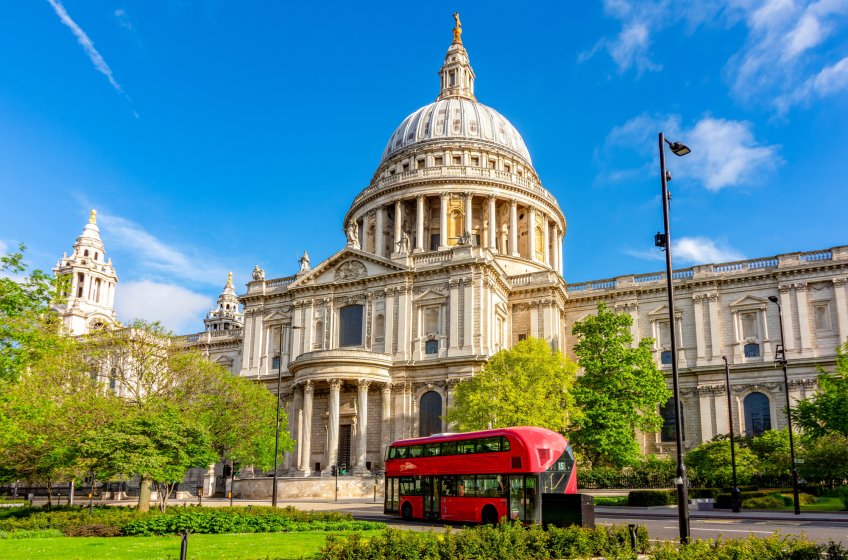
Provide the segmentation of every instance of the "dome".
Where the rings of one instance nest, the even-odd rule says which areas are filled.
[[[437,101],[418,110],[407,117],[392,135],[382,155],[381,163],[397,151],[408,146],[433,140],[462,140],[491,143],[511,151],[533,165],[529,153],[521,136],[508,120],[493,109],[468,98],[454,97]]]

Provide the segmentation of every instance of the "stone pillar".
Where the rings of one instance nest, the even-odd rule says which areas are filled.
[[[328,418],[328,439],[326,465],[322,471],[322,476],[330,476],[332,466],[337,464],[338,458],[338,452],[340,393],[342,383],[342,379],[331,379],[329,382],[330,389],[328,407],[329,411]]]
[[[699,401],[701,424],[701,442],[709,442],[714,436],[712,429],[712,421],[710,392],[705,391],[699,391]]]
[[[717,393],[714,396],[714,402],[716,422],[716,435],[724,435],[729,434],[729,432],[726,395],[722,395]]]
[[[557,234],[557,244],[558,262],[560,275],[564,277],[564,268],[562,246],[563,240],[562,235],[559,231]]]
[[[533,261],[538,261],[536,254],[536,209],[531,205],[528,209],[528,254],[527,258]]]
[[[280,366],[285,372],[290,361],[290,338],[292,329],[286,325],[281,325],[280,330],[280,336],[282,351],[280,358]]]
[[[779,288],[781,304],[781,308],[783,315],[784,343],[784,352],[794,351],[794,333],[791,308],[790,285],[781,285]]]
[[[720,331],[718,307],[718,296],[717,291],[708,295],[709,303],[710,325],[710,331],[712,352],[711,357],[712,361],[720,360],[722,353],[720,338]]]
[[[474,354],[473,335],[474,301],[473,278],[470,276],[463,279],[464,296],[463,313],[463,354]]]
[[[465,205],[465,211],[464,230],[463,235],[466,231],[471,234],[473,225],[472,218],[472,207],[473,193],[469,192],[464,193]]]
[[[450,193],[442,193],[440,196],[440,238],[438,250],[447,250],[449,247],[448,243],[447,210],[450,198]]]
[[[497,225],[496,204],[496,198],[493,194],[487,197],[488,205],[488,247],[493,253],[497,253],[497,233],[498,229]]]
[[[363,251],[366,251],[367,245],[367,218],[368,220],[367,214],[361,218],[361,224],[358,224],[358,235],[360,246]]]
[[[517,209],[518,201],[515,199],[510,199],[510,214],[509,237],[509,250],[508,254],[515,257],[519,257],[520,255],[518,251],[518,226]]]
[[[304,400],[303,387],[299,384],[294,387],[293,406],[294,413],[292,422],[290,426],[290,436],[295,441],[295,445],[292,451],[293,459],[291,469],[297,471],[302,470],[301,459],[301,452],[303,436],[303,416]]]
[[[798,308],[799,326],[802,352],[808,351],[812,349],[811,344],[811,336],[808,312],[807,297],[806,289],[807,285],[806,283],[795,284],[796,298]]]
[[[209,465],[208,470],[204,473],[203,478],[203,496],[207,497],[212,496],[215,492],[215,463]]]
[[[544,262],[550,266],[552,266],[551,258],[550,243],[550,224],[546,215],[543,220],[544,227],[543,230],[544,239],[543,240],[543,258]]]
[[[382,398],[381,407],[381,439],[380,456],[377,462],[381,471],[385,471],[385,461],[387,448],[391,443],[391,432],[390,428],[391,412],[391,403],[392,383],[384,383],[381,389]]]
[[[449,279],[450,296],[449,294],[450,314],[449,320],[450,322],[450,335],[448,352],[448,356],[452,356],[457,355],[459,348],[458,335],[459,327],[458,323],[459,313],[459,280],[455,278]]]
[[[311,456],[311,442],[314,383],[311,381],[306,381],[303,387],[302,439],[300,468],[297,472],[297,476],[308,476],[312,473]]]
[[[837,324],[839,336],[838,344],[842,345],[846,343],[846,337],[848,337],[848,305],[846,305],[846,294],[845,290],[846,282],[846,278],[834,278],[833,282],[836,306]]]
[[[426,246],[429,251],[429,241],[425,245],[424,220],[424,203],[425,195],[421,194],[416,196],[417,207],[416,205],[416,245],[413,252],[417,253],[425,251],[425,247]]]
[[[254,331],[253,338],[254,341],[251,350],[252,369],[254,374],[261,374],[261,365],[262,349],[264,344],[263,335],[265,331],[263,324],[264,322],[264,312],[258,310],[254,313],[253,326]]]
[[[292,329],[292,336],[291,359],[292,361],[296,360],[300,353],[301,339],[303,329]],[[293,322],[292,326],[303,326],[303,310],[301,301],[294,301],[294,307]],[[249,340],[247,337],[247,333],[245,333],[245,341]]]
[[[479,320],[474,332],[474,343],[477,353],[486,354],[489,346],[487,333],[488,323],[492,321],[492,316],[487,305],[487,294],[488,288],[484,288],[484,279],[482,274],[479,274],[475,281],[475,291],[478,295],[478,303],[474,306],[474,310]],[[488,286],[488,281],[485,285]]]
[[[385,253],[384,224],[384,214],[385,212],[383,207],[376,208],[375,246],[375,255],[382,257],[386,257]]]
[[[358,384],[357,419],[357,433],[356,460],[353,472],[354,475],[360,475],[371,474],[366,468],[366,460],[368,401],[368,390],[371,380],[359,379]]]
[[[549,234],[551,236],[552,244],[550,251],[550,264],[551,268],[555,271],[559,271],[559,265],[558,260],[559,256],[557,246],[558,238],[556,224],[552,222],[549,225],[552,230]]]
[[[409,297],[411,294],[411,288],[408,290],[406,286],[401,286],[397,288],[398,310],[398,321],[397,329],[398,333],[397,340],[397,350],[396,359],[401,360],[407,360],[410,349],[410,333],[411,335],[409,312]]]
[[[553,328],[554,326],[553,312],[556,311],[552,300],[546,299],[541,303],[543,332],[543,337],[553,349],[555,346],[555,342],[553,338],[554,332]]]
[[[303,329],[296,329],[302,331],[303,335],[303,350],[304,354],[308,353],[313,351],[313,336],[314,330],[313,326],[314,306],[313,300],[308,299],[303,302],[303,311],[304,319],[302,325]]]
[[[535,338],[539,338],[539,331],[538,327],[539,321],[538,322],[539,304],[538,300],[530,303],[529,313],[530,317],[530,336]]]
[[[387,288],[386,290],[384,323],[385,327],[384,342],[384,354],[393,355],[394,312],[394,288]]]
[[[703,321],[703,308],[702,304],[704,297],[702,294],[695,294],[693,298],[695,326],[697,358],[698,362],[706,359],[705,346],[705,337]],[[703,365],[699,363],[696,365]]]
[[[394,216],[394,243],[398,243],[401,239],[402,233],[402,211],[403,205],[402,200],[398,199],[395,201]],[[395,244],[390,252],[391,253],[398,252],[399,247]]]

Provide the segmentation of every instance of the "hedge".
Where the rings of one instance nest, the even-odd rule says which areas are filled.
[[[800,486],[800,491],[805,493],[810,494],[816,497],[821,497],[824,490],[822,484],[805,484]]]
[[[194,511],[189,514],[170,515],[166,514],[127,523],[122,530],[123,534],[129,536],[143,536],[175,534],[185,530],[200,534],[293,532],[312,531],[352,531],[375,530],[385,527],[384,523],[348,520],[340,521],[323,521],[301,522],[277,515],[256,515],[220,512],[209,509],[205,511]]]
[[[688,491],[688,497],[691,499],[715,499],[722,491],[718,488],[690,488]]]
[[[848,560],[848,550],[842,544],[831,541],[826,544],[808,541],[805,536],[773,535],[767,538],[751,537],[729,540],[698,540],[682,548],[676,542],[664,541],[654,544],[651,548],[652,560],[748,560]]]
[[[739,492],[755,492],[760,490],[759,486],[753,485],[748,485],[746,486],[738,486]],[[731,487],[727,487],[722,489],[722,493],[728,493],[732,492],[733,488]]]
[[[719,509],[730,509],[732,506],[731,497],[731,493],[722,493],[717,496],[716,500],[715,507]],[[740,492],[740,500],[743,501],[747,499],[761,498],[773,495],[775,492],[755,491],[749,492]]]
[[[356,533],[345,536],[328,535],[326,544],[317,554],[317,560],[405,560],[434,559],[493,560],[520,560],[582,558],[600,555],[610,558],[634,558],[627,525],[598,526],[593,529],[577,527],[543,529],[539,526],[523,527],[518,521],[511,523],[504,523],[494,527],[485,525],[454,531],[449,527],[443,532],[421,532],[387,528],[366,540]],[[640,525],[637,529],[637,547],[642,554],[650,549],[647,529]]]
[[[628,505],[638,507],[648,507],[670,505],[675,505],[677,502],[677,490],[641,490],[628,492]]]

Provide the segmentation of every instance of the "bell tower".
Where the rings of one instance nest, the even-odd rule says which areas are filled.
[[[82,335],[118,322],[113,308],[115,289],[118,280],[111,259],[106,259],[104,245],[99,235],[99,229],[96,223],[96,211],[92,210],[90,219],[73,246],[73,252],[69,257],[66,252],[53,269],[55,276],[65,276],[70,278],[69,288],[62,303],[56,305],[52,308],[63,320],[65,326],[71,335]]]

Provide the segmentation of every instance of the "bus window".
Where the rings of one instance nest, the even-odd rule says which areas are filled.
[[[475,453],[475,440],[463,440],[458,442],[457,443],[457,454],[471,454]]]
[[[392,510],[394,513],[398,513],[399,499],[399,477],[392,477]]]
[[[404,446],[395,448],[396,450],[396,458],[400,459],[404,459],[408,458],[408,446]]]
[[[458,496],[465,497],[476,497],[477,495],[475,487],[475,475],[458,475]]]
[[[414,481],[414,494],[412,495],[418,496],[423,496],[422,485],[422,478],[419,474],[413,477]]]
[[[500,437],[491,437],[487,438],[481,438],[476,440],[476,452],[479,453],[497,452],[500,451]]]
[[[506,436],[502,436],[502,442],[501,451],[510,451],[510,444],[508,439]]]
[[[445,497],[457,497],[456,476],[441,476],[441,495]]]
[[[525,490],[526,512],[524,520],[526,523],[538,521],[536,514],[537,488],[537,481],[535,476],[526,476],[525,481]]]
[[[441,443],[432,443],[430,444],[425,444],[424,449],[424,456],[431,457],[437,457],[441,455],[440,451],[441,451]]]
[[[400,495],[411,496],[415,495],[415,481],[413,477],[400,477]]]
[[[390,446],[387,450],[387,455],[386,459],[395,459],[396,457],[396,448]]]
[[[513,520],[517,519],[523,521],[524,519],[524,497],[523,476],[519,475],[509,477],[509,519]]]
[[[457,450],[456,441],[448,441],[442,443],[441,448],[441,453],[443,456],[448,455],[453,455],[457,454]]]
[[[413,445],[408,447],[408,458],[420,458],[423,454],[423,445]]]
[[[496,498],[505,497],[503,485],[502,485],[500,475],[478,475],[476,478],[477,497]]]

